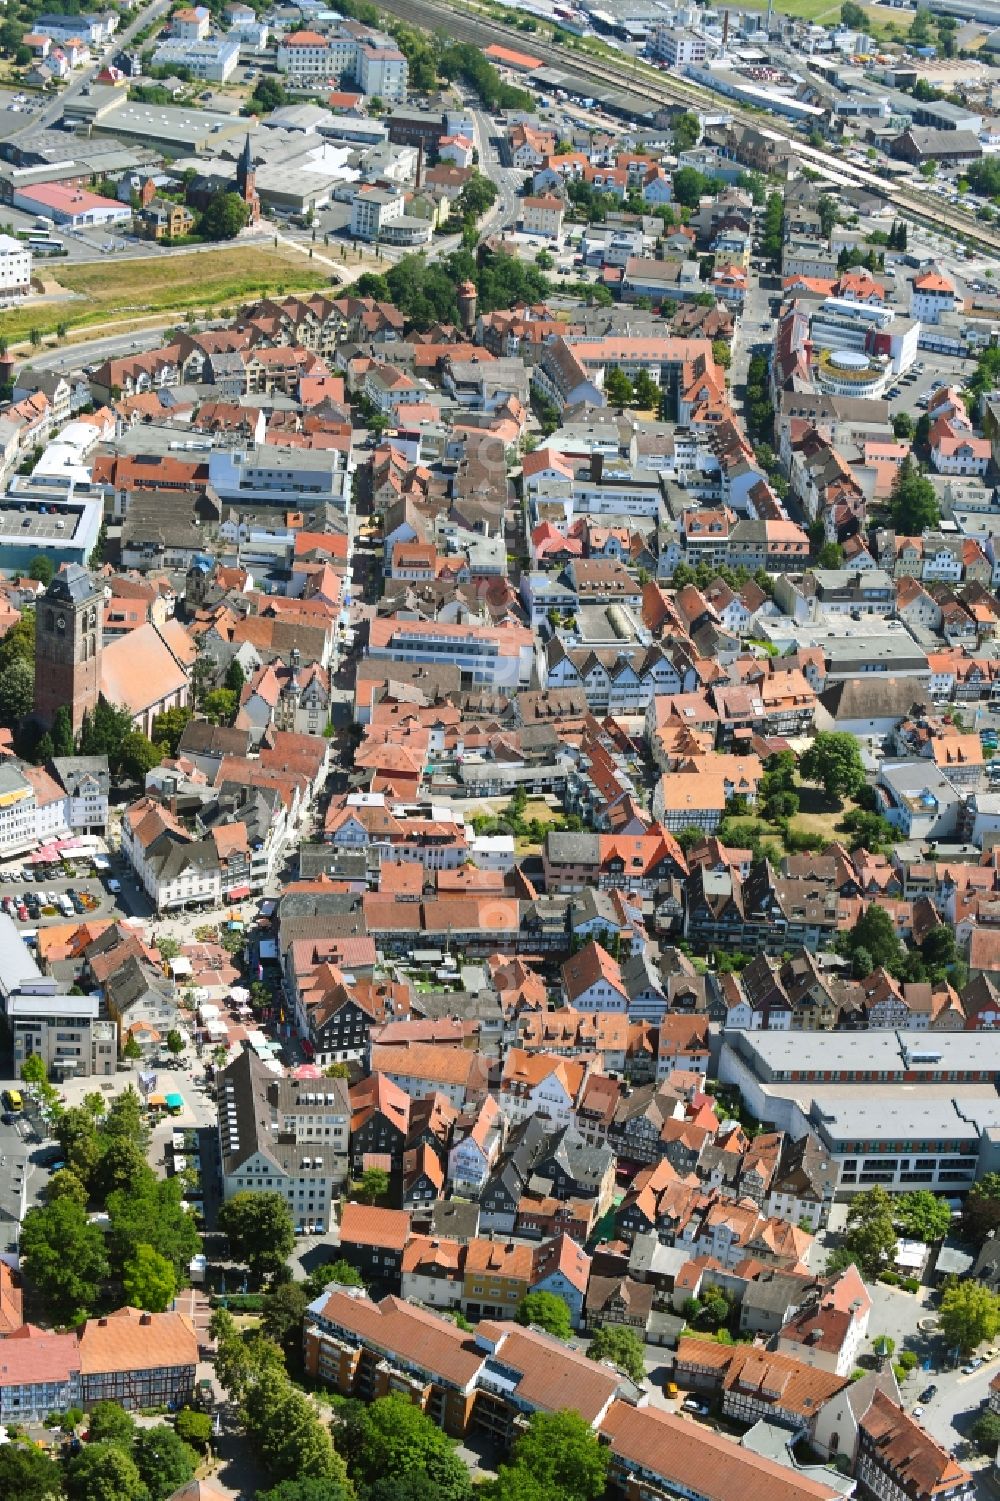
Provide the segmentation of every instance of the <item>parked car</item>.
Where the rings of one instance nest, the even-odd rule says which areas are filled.
[[[937,1387],[933,1382],[923,1389],[919,1396],[919,1402],[925,1404],[931,1401],[937,1393]]]
[[[710,1412],[710,1406],[706,1401],[693,1397],[688,1397],[682,1404],[683,1410],[698,1416],[708,1416]]]
[[[975,1357],[962,1367],[962,1374],[969,1375],[973,1374],[980,1369],[984,1362],[981,1357]]]

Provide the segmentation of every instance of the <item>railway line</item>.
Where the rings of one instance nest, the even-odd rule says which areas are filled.
[[[693,108],[720,107],[720,97],[694,83],[676,76],[653,78],[632,71],[623,63],[620,68],[592,56],[519,31],[491,18],[479,18],[447,4],[447,0],[378,0],[383,10],[428,32],[446,32],[449,38],[483,48],[500,40],[518,50],[526,49],[549,65],[569,70],[585,79],[644,96],[652,102],[667,106],[686,105]],[[921,194],[880,177],[877,173],[841,160],[835,153],[809,146],[794,129],[773,116],[763,120],[760,114],[725,100],[725,106],[734,118],[792,144],[805,163],[826,175],[833,185],[862,187],[892,204],[898,211],[939,230],[959,234],[985,250],[1000,254],[1000,234],[953,206],[942,207],[928,194]]]

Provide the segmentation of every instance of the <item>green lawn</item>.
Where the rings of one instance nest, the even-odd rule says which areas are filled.
[[[76,295],[71,302],[36,303],[2,314],[0,326],[10,344],[25,340],[34,329],[50,335],[62,324],[71,329],[160,313],[182,312],[238,302],[271,292],[316,290],[331,285],[330,275],[311,268],[306,257],[278,248],[251,245],[232,245],[209,251],[75,265],[49,261],[36,272]]]

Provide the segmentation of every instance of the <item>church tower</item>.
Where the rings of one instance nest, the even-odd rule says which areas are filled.
[[[250,209],[250,224],[256,223],[260,216],[260,203],[255,184],[255,171],[250,136],[248,132],[237,165],[236,184],[237,190]]]
[[[34,711],[36,719],[47,729],[52,725],[56,711],[64,704],[69,708],[74,733],[79,732],[85,712],[93,712],[99,697],[103,640],[103,591],[86,569],[77,564],[68,564],[57,573],[36,606],[35,688]]]

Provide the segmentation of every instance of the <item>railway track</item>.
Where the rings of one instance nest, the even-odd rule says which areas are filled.
[[[653,79],[603,61],[488,18],[480,19],[447,4],[447,0],[378,0],[383,10],[424,30],[444,33],[451,39],[485,47],[500,40],[518,50],[528,50],[547,64],[572,71],[581,77],[622,90],[643,95],[653,102],[666,106],[687,105],[693,108],[720,107],[720,98],[704,87],[674,76]],[[877,174],[841,160],[833,153],[809,146],[783,121],[769,116],[764,122],[760,115],[725,100],[727,110],[741,123],[764,129],[793,145],[806,164],[829,173],[838,184],[862,187],[892,204],[900,213],[951,233],[957,232],[988,251],[1000,253],[1000,234],[980,224],[971,216],[951,207],[944,209],[929,195],[919,194],[880,178]]]

